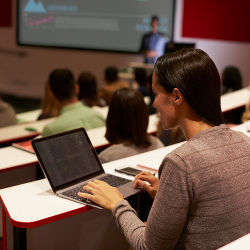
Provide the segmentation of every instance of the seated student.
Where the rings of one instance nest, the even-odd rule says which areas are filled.
[[[0,127],[10,126],[11,125],[15,125],[17,123],[15,110],[13,108],[11,105],[5,102],[0,98]]]
[[[58,100],[55,98],[53,96],[50,89],[48,81],[45,86],[45,93],[44,98],[42,102],[42,111],[40,115],[38,116],[37,120],[40,120],[55,117],[59,115],[60,110],[60,106]]]
[[[78,86],[75,81],[72,73],[67,69],[56,69],[50,74],[49,79],[49,85],[51,92],[54,97],[58,101],[61,108],[60,115],[56,119],[56,120],[44,127],[42,132],[42,136],[46,136],[58,133],[77,128],[84,127],[85,129],[89,129],[104,126],[105,124],[105,120],[102,115],[98,112],[84,105],[79,101],[77,97],[78,91]]]
[[[138,85],[138,91],[144,96],[149,96],[149,93],[147,87],[147,73],[145,69],[141,68],[135,68],[134,72],[135,80]]]
[[[160,140],[153,136],[147,134],[147,130],[149,119],[147,108],[142,95],[136,90],[126,88],[122,88],[124,89],[117,90],[114,94],[111,101],[107,118],[106,123],[106,137],[109,142],[113,145],[103,151],[99,154],[99,158],[102,163],[115,160],[126,157],[163,147],[163,145]]]
[[[117,188],[112,187],[106,183],[98,180],[92,181],[82,188],[89,193],[78,193],[82,197],[87,198],[112,211],[119,228],[124,234],[130,245],[135,249],[151,249],[155,250],[168,249],[217,249],[249,233],[250,225],[250,188],[249,184],[250,174],[250,138],[242,133],[231,130],[227,125],[223,124],[222,119],[220,101],[220,79],[218,71],[214,63],[206,53],[199,49],[185,49],[162,56],[158,59],[154,67],[153,82],[153,90],[156,96],[154,104],[162,118],[162,126],[166,129],[180,127],[188,141],[167,155],[164,159],[159,169],[159,179],[147,172],[141,173],[135,177],[134,186],[145,189],[154,199],[152,207],[146,225],[138,218],[136,212],[123,197]]]
[[[148,90],[149,96],[150,99],[148,104],[147,105],[149,113],[149,115],[154,114],[157,112],[154,106],[153,105],[153,101],[154,103],[155,96],[152,90],[152,73],[147,77],[147,81],[146,85]]]
[[[116,67],[112,66],[105,68],[105,77],[106,85],[102,88],[100,89],[99,96],[106,101],[106,104],[109,105],[111,101],[112,96],[115,91],[122,88],[129,88],[129,84],[128,82],[119,80],[118,74],[118,70]]]
[[[90,72],[82,72],[79,76],[77,82],[79,86],[79,90],[78,99],[83,102],[83,104],[90,107],[97,106],[105,106],[106,103],[105,102],[103,99],[99,98],[97,88],[97,81],[95,76]]]
[[[241,89],[242,87],[242,79],[241,74],[238,68],[233,66],[229,66],[225,68],[222,73],[222,94],[230,93],[230,92]]]

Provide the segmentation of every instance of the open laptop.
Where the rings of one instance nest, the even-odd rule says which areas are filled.
[[[105,181],[111,185],[118,188],[125,198],[138,193],[139,189],[134,189],[131,181],[127,179],[105,173],[96,153],[84,128],[80,128],[54,135],[32,140],[32,145],[36,154],[42,169],[49,182],[54,193],[61,197],[75,201],[79,203],[91,205],[99,208],[100,206],[91,201],[76,195],[79,191],[84,192],[82,188],[85,185],[91,180],[98,179]]]

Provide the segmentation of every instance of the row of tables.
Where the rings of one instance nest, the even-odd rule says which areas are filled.
[[[11,186],[36,180],[37,178],[38,161],[35,154],[10,146],[0,148],[0,188],[5,188]],[[6,219],[6,213],[4,208],[2,217],[4,230],[2,231],[4,242],[4,249],[15,249],[19,247],[26,249],[39,249],[38,246],[43,246],[42,243],[33,247],[33,243],[29,243],[30,238],[34,239],[35,236],[29,237],[25,237],[31,233],[21,227],[31,226],[36,228],[32,233],[40,230],[44,227],[38,227],[39,223],[22,223],[12,224],[14,220]],[[98,243],[108,248],[106,249],[112,249],[112,245],[117,247],[122,242],[124,242],[124,249],[127,248],[127,244],[116,228],[116,226],[111,215],[105,215],[106,212],[102,211],[92,211],[87,215],[78,215],[86,219],[83,220],[90,222],[90,217],[92,221],[96,216],[100,217],[100,224],[103,219],[103,225],[108,225],[108,228],[103,226],[103,232],[99,230],[102,237],[108,229],[115,237],[117,241],[117,244],[111,244],[107,237]],[[96,150],[107,147],[109,144],[105,137],[106,127],[99,127],[101,128],[92,129],[87,131],[91,141]],[[54,226],[47,225],[51,219],[60,220],[65,216],[67,217],[83,211],[82,208],[78,211],[70,207],[68,211],[74,211],[68,213],[63,210],[63,215],[58,211],[56,206],[56,211],[59,212],[58,216],[47,216],[51,218],[47,220],[41,219],[42,223],[46,223],[46,228]],[[62,243],[61,241],[56,243],[56,247],[53,247],[56,240],[52,239],[45,242],[51,242],[52,246],[45,246],[49,249],[74,249],[68,245],[69,241]],[[149,121],[148,132],[153,133],[156,131],[158,119],[157,115],[151,115]],[[33,122],[31,127],[35,127],[40,132],[44,125],[52,121],[54,119],[50,119],[42,121]],[[102,249],[94,246],[97,243],[95,238],[92,244],[88,240],[87,249]],[[13,205],[20,211],[20,204],[29,204],[24,200],[19,200],[18,205]],[[30,122],[15,126],[21,129],[27,126],[31,126]],[[92,235],[96,235],[91,229],[87,235],[89,239]],[[73,235],[63,238],[66,239],[69,237],[73,240],[76,233],[75,230]],[[47,235],[47,228],[46,230],[46,237],[52,236],[52,233],[56,231],[53,229],[51,233]],[[87,222],[80,227],[91,227]],[[36,208],[31,209],[35,211],[39,214],[39,210]],[[71,223],[75,220],[71,218],[67,220]],[[26,215],[32,219],[31,212]],[[48,184],[44,178],[41,182]],[[65,209],[65,204],[62,204],[62,208]],[[41,239],[36,239],[36,244]],[[99,222],[96,222],[96,226],[98,227]],[[95,214],[92,219],[91,214]],[[56,235],[54,239],[59,239]],[[74,244],[70,240],[72,247]],[[9,237],[6,237],[6,231]],[[56,229],[57,232],[60,228],[60,227]],[[107,109],[103,111],[107,113]],[[34,200],[31,196],[30,200]],[[35,200],[34,204],[38,204]],[[35,188],[29,187],[33,190]],[[61,243],[63,245],[59,247]],[[70,231],[72,234],[73,230]]]
[[[32,138],[40,134],[45,126],[53,121],[56,118],[47,119],[39,121],[35,121],[37,117],[41,110],[34,110],[36,111],[31,111],[21,114],[17,115],[17,119],[24,122],[19,124],[2,128],[0,128],[0,146],[3,145],[9,144],[15,141],[19,140],[23,140],[27,139]],[[223,113],[227,113],[240,108],[244,107],[248,101],[250,96],[250,87],[246,87],[246,88],[226,94],[221,97],[221,107]],[[93,107],[98,111],[103,114],[104,117],[106,117],[108,112],[108,108],[106,107],[102,108],[98,107]]]
[[[0,189],[1,201],[5,209],[2,209],[4,249],[103,249],[127,249],[127,243],[117,229],[111,214],[105,210],[93,209],[58,197],[53,195],[48,182],[44,179],[23,184],[16,186],[12,186],[17,184],[29,181],[36,180],[36,166],[38,162],[35,155],[18,149],[11,146],[0,148]],[[164,156],[182,144],[180,143],[142,154],[103,164],[105,171],[114,174],[114,169],[118,167],[131,166],[137,167],[137,164],[145,165],[157,170]],[[39,135],[45,125],[51,122],[54,118],[45,120],[28,123],[23,123],[18,125],[0,129],[0,143],[12,142],[18,139],[30,138]],[[247,88],[222,96],[221,100],[222,106],[222,111],[227,112],[244,106],[248,101],[250,94],[250,89]],[[103,127],[87,131],[91,141],[96,149],[108,146],[108,142],[105,138],[105,128]],[[148,132],[153,134],[156,130],[158,117],[154,114],[150,119]],[[250,135],[246,128],[246,123],[232,128]],[[31,119],[37,114],[34,112],[26,115],[26,119]],[[27,127],[36,128],[35,132],[27,131]],[[111,234],[115,240],[111,243],[108,236]],[[100,110],[106,116],[107,110]],[[124,174],[115,173],[116,175],[124,177]]]
[[[22,249],[127,249],[128,245],[117,229],[111,213],[103,209],[95,209],[58,197],[53,194],[49,184],[45,178],[41,180],[35,181],[7,188],[0,190],[1,200],[3,207],[3,225],[4,249],[19,249],[18,246]],[[139,167],[137,164],[151,167],[152,169],[157,170],[163,158],[173,150],[181,145],[182,143],[172,145],[152,151],[103,164],[105,172],[132,179],[132,178],[123,174],[115,172],[115,168],[121,168],[127,166]],[[249,122],[235,127],[233,129],[244,133],[250,137],[250,133],[246,128],[250,126]],[[108,239],[110,234],[112,234],[112,239],[116,239],[111,244]],[[29,154],[27,151],[23,153]]]

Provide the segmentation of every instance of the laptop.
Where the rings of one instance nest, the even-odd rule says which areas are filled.
[[[94,148],[84,128],[80,128],[65,132],[37,139],[32,140],[32,145],[36,154],[41,167],[45,175],[49,182],[54,193],[59,196],[82,204],[89,205],[100,208],[100,206],[90,200],[77,196],[78,191],[85,192],[82,188],[85,185],[91,180],[99,179],[105,181],[111,185],[117,187],[123,195],[126,198],[139,192],[139,190],[134,188],[131,180],[113,175],[105,173]]]

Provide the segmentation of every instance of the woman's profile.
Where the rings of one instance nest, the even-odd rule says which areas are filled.
[[[161,116],[162,127],[166,129],[179,127],[185,136],[187,141],[178,148],[166,155],[159,169],[159,179],[147,172],[140,173],[135,177],[134,186],[145,189],[154,199],[146,224],[138,218],[136,212],[122,196],[118,190],[104,182],[98,181],[90,182],[82,188],[90,193],[79,193],[80,196],[90,199],[112,212],[119,227],[122,231],[130,245],[135,249],[217,249],[249,233],[250,223],[250,188],[249,184],[250,174],[250,138],[242,133],[231,130],[222,120],[220,101],[221,88],[219,73],[214,63],[206,53],[199,49],[185,49],[162,56],[155,62],[152,87],[155,94],[154,105]]]

